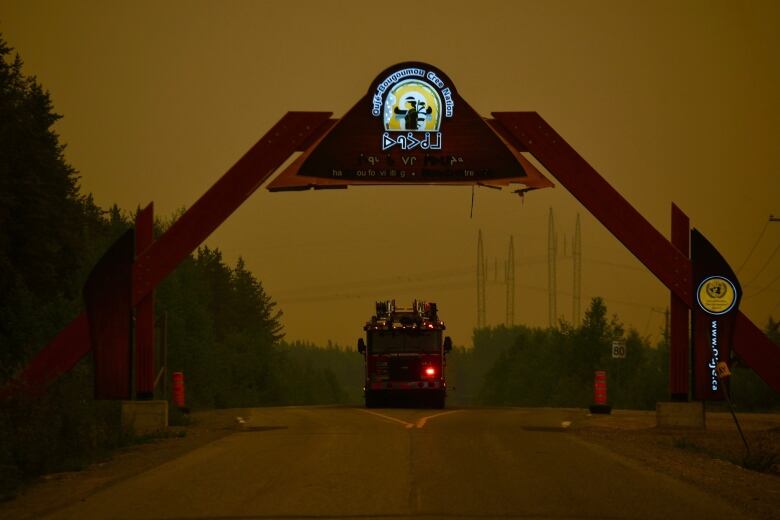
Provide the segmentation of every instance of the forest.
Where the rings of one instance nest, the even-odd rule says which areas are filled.
[[[632,328],[627,330],[616,315],[610,316],[602,299],[596,297],[590,303],[579,328],[561,321],[558,327],[546,328],[521,326],[507,327],[502,326],[474,330],[473,349],[454,349],[448,364],[451,382],[454,386],[451,402],[467,405],[504,406],[541,406],[587,408],[592,402],[594,371],[605,370],[608,374],[608,399],[613,408],[653,410],[658,401],[668,400],[669,347],[663,338],[655,345]],[[731,380],[730,395],[738,411],[764,411],[780,409],[780,398],[750,369],[736,365]],[[773,341],[780,344],[779,323],[770,318],[765,330]],[[626,358],[613,358],[611,346],[614,339],[625,343]],[[721,403],[708,403],[717,408],[723,408]]]
[[[57,332],[83,309],[83,284],[101,254],[133,224],[137,210],[98,207],[90,194],[81,193],[77,170],[65,159],[65,149],[53,127],[60,117],[55,111],[48,92],[33,78],[22,73],[23,61],[0,36],[0,387],[12,379]],[[230,266],[218,248],[201,247],[184,260],[156,291],[156,319],[165,319],[169,371],[184,371],[188,382],[187,406],[192,410],[309,404],[360,405],[362,401],[362,359],[353,346],[323,345],[286,341],[281,319],[283,312],[240,258]],[[598,369],[608,370],[610,402],[616,408],[653,409],[657,401],[667,398],[668,344],[654,344],[610,315],[602,299],[594,297],[579,328],[562,322],[556,327],[502,326],[473,330],[473,348],[456,347],[448,358],[450,385],[449,406],[541,406],[587,407],[591,401],[593,372]],[[131,441],[118,425],[113,403],[93,400],[92,362],[88,355],[76,368],[51,385],[43,398],[16,397],[0,403],[0,499],[9,496],[25,480],[47,472],[79,469]],[[748,369],[737,369],[733,377],[732,394],[738,410],[780,409],[780,400]],[[612,359],[610,345],[614,339],[625,340],[627,358]],[[155,232],[159,237],[181,213],[155,223]],[[765,331],[779,343],[778,323],[770,318]]]

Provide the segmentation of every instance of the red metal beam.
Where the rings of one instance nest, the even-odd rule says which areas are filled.
[[[499,112],[493,114],[519,146],[528,150],[576,198],[630,251],[675,294],[689,306],[691,302],[691,262],[659,232],[601,176],[536,112]]]
[[[690,309],[692,304],[691,261],[659,232],[604,179],[536,112],[497,112],[492,115],[506,128],[506,134],[518,148],[527,150],[621,242],[676,296]],[[780,393],[780,348],[769,340],[741,311],[737,317],[734,338],[734,352],[777,392]]]
[[[119,239],[114,242],[95,265],[85,283],[83,291],[87,318],[89,325],[94,371],[94,395],[96,399],[121,400],[133,398],[130,364],[132,353],[131,345],[132,329],[131,279],[134,256],[135,229],[128,229]]]
[[[133,270],[133,305],[138,305],[179,263],[199,245],[295,151],[303,151],[307,145],[321,136],[329,127],[330,112],[288,112],[173,225],[168,231],[137,257]],[[70,369],[91,350],[87,316],[83,312],[68,325],[46,346],[39,353],[15,380],[0,390],[0,399],[14,394],[19,390],[44,389],[46,385]]]
[[[154,347],[154,290],[140,301],[135,307],[135,398],[142,399],[152,399],[154,395],[155,362]],[[135,226],[135,245],[136,257],[139,251],[143,251],[150,247],[153,241],[154,214],[153,203],[151,203],[136,215]]]
[[[780,348],[776,345],[747,317],[740,311],[736,318],[733,349],[742,362],[759,374],[765,382],[771,386],[774,390],[780,393]]]
[[[137,304],[179,264],[182,260],[194,250],[294,152],[303,150],[304,146],[330,128],[329,119],[331,112],[288,112],[281,120],[172,225],[166,233],[140,254],[134,266],[133,302]]]
[[[0,401],[14,395],[23,394],[36,396],[44,394],[46,390],[46,385],[57,377],[73,368],[91,349],[89,325],[86,312],[83,312],[63,328],[58,334],[30,363],[17,377],[4,387],[0,389]]]
[[[684,302],[672,292],[670,296],[670,367],[670,396],[673,401],[687,401],[689,397],[689,369],[690,359],[689,334],[689,309]],[[679,209],[676,205],[672,203],[671,220],[671,242],[686,258],[690,258],[690,226],[688,216]]]

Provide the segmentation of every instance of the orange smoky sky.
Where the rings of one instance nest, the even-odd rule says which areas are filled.
[[[664,235],[669,235],[671,202],[675,202],[731,263],[746,290],[742,310],[760,325],[780,313],[780,223],[767,224],[769,214],[780,214],[780,3],[772,1],[485,1],[415,2],[413,11],[401,4],[355,1],[150,1],[116,2],[1,0],[0,31],[25,61],[24,73],[35,76],[50,91],[56,111],[65,116],[55,127],[67,146],[66,158],[81,174],[81,188],[104,207],[114,203],[129,211],[153,201],[158,217],[190,205],[288,110],[332,111],[339,118],[365,93],[376,75],[391,64],[409,60],[428,62],[447,73],[464,99],[481,114],[514,110],[538,112]],[[455,344],[469,345],[476,320],[476,247],[478,231],[482,230],[488,262],[487,320],[492,326],[505,322],[504,264],[510,236],[514,236],[516,281],[515,324],[548,325],[548,211],[553,208],[557,233],[557,315],[572,321],[572,240],[577,213],[582,223],[582,310],[593,296],[603,296],[610,312],[655,341],[661,333],[670,293],[561,186],[528,194],[523,201],[506,190],[477,189],[471,217],[471,189],[452,187],[370,187],[289,193],[258,191],[207,240],[232,265],[241,255],[283,310],[287,339],[353,345],[377,299],[437,301]]]

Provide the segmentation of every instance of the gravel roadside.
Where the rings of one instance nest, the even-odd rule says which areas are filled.
[[[655,426],[655,412],[615,410],[611,415],[587,415],[572,425],[572,432],[582,439],[605,447],[652,469],[697,486],[707,492],[720,496],[749,515],[763,519],[780,519],[780,414],[737,414],[751,451],[751,457],[745,463],[745,449],[730,413],[707,412],[706,418],[707,430],[660,429]],[[746,469],[743,464],[753,467],[762,467],[762,472]]]
[[[165,436],[147,443],[132,445],[114,452],[108,460],[93,465],[81,471],[51,474],[42,477],[27,487],[16,498],[0,504],[0,517],[4,520],[30,520],[39,518],[79,500],[84,500],[94,493],[174,459],[202,446],[237,431],[236,417],[245,414],[245,410],[230,409],[195,413],[191,415],[191,423],[186,426],[173,426]]]

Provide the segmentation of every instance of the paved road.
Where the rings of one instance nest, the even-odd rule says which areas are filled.
[[[349,518],[591,518],[736,519],[745,517],[718,498],[622,459],[567,432],[566,425],[582,416],[582,411],[510,409],[420,410],[319,407],[253,409],[245,431],[230,435],[153,469],[98,492],[87,499],[46,517],[60,519],[182,519]]]

